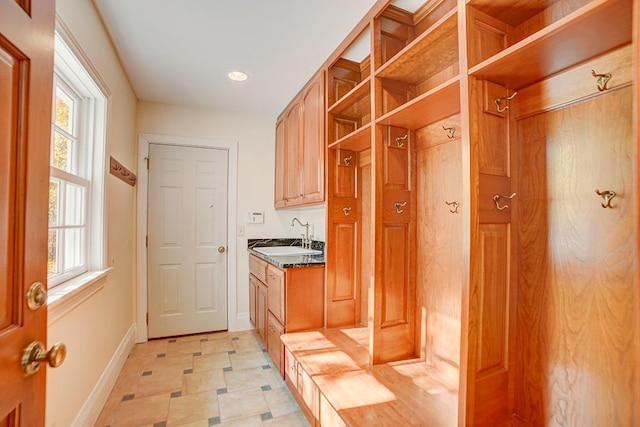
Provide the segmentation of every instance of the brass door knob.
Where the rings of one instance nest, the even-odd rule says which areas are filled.
[[[218,248],[218,252],[220,253],[224,253],[226,249],[224,246],[219,246]]]
[[[45,345],[38,341],[34,341],[25,348],[21,361],[22,370],[26,376],[34,375],[38,370],[40,366],[40,362],[46,361],[51,367],[58,367],[64,362],[66,355],[66,346],[62,343],[57,343],[48,351],[46,351]]]
[[[42,306],[46,303],[47,297],[46,287],[43,283],[39,282],[34,282],[30,287],[27,292],[26,297],[28,306],[31,310],[35,310]]]

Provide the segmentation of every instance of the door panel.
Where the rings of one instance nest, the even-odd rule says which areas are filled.
[[[27,289],[35,282],[47,283],[47,223],[49,152],[53,64],[54,2],[34,2],[29,9],[30,15],[15,0],[0,0],[0,379],[0,426],[44,426],[45,374],[44,365],[33,376],[25,377],[21,369],[20,361],[24,348],[33,341],[47,342],[47,312],[46,305],[34,310],[27,308],[25,296]]]
[[[227,214],[227,152],[223,150],[200,148],[168,146],[151,144],[149,154],[150,159],[149,182],[149,286],[149,337],[169,336],[217,330],[227,329],[227,282],[226,253],[217,251],[219,247],[226,248]]]

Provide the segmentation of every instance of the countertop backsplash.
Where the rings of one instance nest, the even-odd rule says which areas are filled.
[[[264,239],[248,239],[248,249],[251,249],[255,247],[261,247],[284,246],[302,246],[302,240],[299,238],[268,238]],[[320,250],[324,251],[325,242],[313,240],[312,242],[311,249]]]

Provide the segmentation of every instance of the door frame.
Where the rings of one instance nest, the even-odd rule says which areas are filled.
[[[146,245],[147,225],[148,178],[147,160],[150,144],[169,145],[185,147],[208,148],[226,150],[228,155],[227,243],[227,327],[229,331],[237,330],[239,324],[237,320],[237,241],[236,237],[237,221],[238,152],[238,143],[234,141],[225,141],[156,134],[140,133],[138,144],[138,159],[136,233],[137,272],[136,277],[136,342],[140,343],[148,341],[147,314],[148,309],[147,298],[148,287],[147,266],[147,249]]]

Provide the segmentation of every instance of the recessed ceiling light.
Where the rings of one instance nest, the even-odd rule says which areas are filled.
[[[236,81],[243,81],[247,79],[249,77],[244,72],[238,71],[231,71],[233,72],[229,72],[228,75],[229,79]]]

